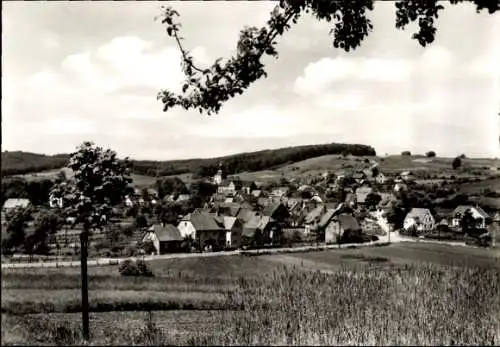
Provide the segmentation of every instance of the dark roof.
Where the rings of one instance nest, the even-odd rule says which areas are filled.
[[[157,224],[152,227],[153,231],[156,235],[157,239],[161,242],[176,241],[182,241],[182,237],[178,229],[174,225],[170,224],[160,225],[162,224]]]
[[[190,215],[190,220],[194,227],[197,231],[212,230],[224,230],[224,228],[214,216],[210,214],[206,213],[194,213]]]
[[[361,229],[358,222],[357,221],[352,215],[346,214],[341,214],[337,216],[337,218],[340,224],[344,230],[359,230]]]
[[[335,213],[335,209],[328,209],[327,211],[322,217],[318,225],[321,228],[323,228],[327,226],[330,221],[333,217]]]
[[[357,188],[355,192],[357,201],[359,203],[363,203],[365,202],[368,195],[373,192],[373,189],[370,187],[366,187],[365,186]]]
[[[454,216],[458,214],[463,215],[467,210],[474,209],[484,218],[488,218],[489,216],[482,208],[478,206],[464,205],[459,205],[453,212],[453,214]]]
[[[259,230],[264,230],[270,222],[271,218],[267,216],[255,215],[249,220],[249,221],[245,223],[243,228],[242,235],[248,237],[252,237],[254,236],[256,231]]]
[[[241,208],[243,209],[240,209],[236,217],[245,223],[252,218],[255,214],[255,212],[250,209],[246,208]]]
[[[315,208],[306,215],[305,219],[305,223],[311,223],[320,218],[324,210],[324,205],[323,207],[322,205]]]

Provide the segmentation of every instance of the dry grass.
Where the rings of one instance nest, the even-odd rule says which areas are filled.
[[[497,269],[474,268],[467,269],[434,265],[407,265],[386,270],[365,268],[356,270],[344,268],[329,276],[318,272],[306,272],[295,269],[284,269],[273,274],[247,280],[242,277],[238,282],[238,288],[227,294],[227,300],[234,306],[242,306],[242,311],[225,311],[211,318],[210,325],[194,325],[188,334],[179,334],[171,323],[147,317],[141,325],[126,319],[120,321],[120,327],[113,331],[113,325],[95,327],[94,344],[121,344],[126,342],[143,345],[259,345],[336,345],[340,344],[373,345],[451,345],[461,344],[492,345],[500,343],[499,323],[500,297],[499,287],[500,273]],[[45,319],[18,319],[16,323],[27,327],[25,342],[35,343],[41,339],[35,332],[44,331],[43,341],[55,343],[59,340],[69,344],[79,344],[77,319],[72,326],[64,320],[44,317]]]
[[[90,286],[91,322],[92,341],[96,344],[182,345],[313,344],[317,345],[340,344],[403,345],[500,344],[500,268],[495,251],[428,244],[400,244],[382,247],[246,257],[223,257],[200,259],[166,260],[153,262],[156,277],[152,279],[121,278],[114,267],[92,269]],[[37,273],[18,270],[2,273],[2,344],[80,344],[79,279],[76,269],[37,269]],[[24,312],[46,312],[42,314],[15,315]],[[151,320],[146,310],[155,311]]]

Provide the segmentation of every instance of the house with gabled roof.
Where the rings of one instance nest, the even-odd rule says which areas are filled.
[[[479,205],[474,206],[470,205],[461,205],[456,208],[453,212],[451,218],[452,216],[452,227],[460,227],[461,221],[462,218],[467,211],[471,212],[472,216],[477,222],[477,228],[485,229],[487,225],[490,217]]]
[[[254,214],[243,226],[242,237],[242,244],[247,245],[255,243],[258,244],[263,244],[267,243],[271,241],[273,236],[272,233],[273,221],[271,217],[258,214]]]
[[[326,222],[325,231],[325,243],[332,243],[339,242],[342,238],[347,232],[361,234],[361,228],[356,218],[350,214],[344,213],[335,214]]]
[[[365,186],[361,186],[355,190],[356,198],[356,202],[361,205],[365,204],[367,196],[372,193],[373,193],[373,189],[371,187]]]
[[[227,195],[232,195],[236,194],[237,187],[236,186],[235,182],[234,182],[231,180],[225,179],[221,181],[221,182],[218,186],[217,190],[218,194]]]
[[[325,212],[325,208],[324,205],[319,205],[311,210],[305,217],[304,219],[305,233],[306,235],[317,230],[318,226],[318,224],[320,221],[322,216]]]
[[[406,231],[412,227],[415,227],[417,231],[421,232],[424,231],[429,231],[434,230],[435,226],[435,219],[429,209],[425,208],[413,208],[406,216],[404,220],[403,227]]]
[[[158,255],[173,252],[180,250],[180,246],[183,240],[180,232],[177,227],[171,224],[155,224],[149,228],[147,232],[142,239],[143,242],[152,241]]]
[[[281,187],[280,187],[273,189],[271,194],[276,197],[280,198],[286,196],[288,193],[290,189],[289,187],[283,186]]]
[[[2,206],[2,211],[5,212],[11,211],[17,208],[26,208],[32,205],[29,199],[23,198],[8,198],[4,203],[3,208]]]
[[[241,244],[241,240],[243,229],[243,224],[239,218],[235,217],[227,216],[223,216],[218,218],[220,218],[226,232],[226,248],[238,248]]]
[[[216,215],[205,212],[193,213],[184,217],[179,223],[178,228],[182,236],[182,237],[189,236],[193,237],[198,243],[203,250],[207,245],[216,248],[224,248],[226,243],[226,231],[224,227],[223,220],[219,219]]]
[[[269,205],[264,208],[263,207],[262,214],[263,216],[267,216],[271,218],[275,221],[281,224],[287,224],[290,214],[285,204],[281,203],[275,203]]]

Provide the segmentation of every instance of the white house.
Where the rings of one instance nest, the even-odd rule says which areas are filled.
[[[22,198],[16,199],[18,198],[10,198],[5,201],[2,210],[5,212],[18,208],[25,208],[31,205],[31,203],[29,199]]]
[[[387,177],[381,172],[379,172],[375,177],[375,181],[379,184],[383,184],[387,181]]]
[[[489,216],[480,206],[461,205],[456,208],[452,214],[452,227],[460,227],[461,220],[466,211],[470,211],[472,215],[478,222],[477,227],[480,228],[486,228],[487,223],[486,222]]]
[[[432,214],[429,209],[423,208],[413,208],[407,215],[404,220],[403,226],[406,231],[414,225],[418,231],[429,231],[434,229],[435,225],[435,220]]]

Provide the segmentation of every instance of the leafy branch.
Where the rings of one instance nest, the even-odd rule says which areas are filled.
[[[158,18],[166,28],[167,35],[173,37],[182,56],[181,65],[186,78],[182,88],[182,93],[178,95],[168,90],[161,90],[156,97],[162,102],[164,112],[178,105],[186,110],[197,109],[201,113],[205,112],[209,115],[219,112],[223,104],[238,94],[242,94],[254,82],[267,75],[261,60],[265,56],[278,57],[276,38],[290,29],[292,23],[296,24],[302,12],[312,13],[317,19],[335,23],[329,34],[333,36],[333,46],[348,52],[357,48],[373,29],[373,25],[367,15],[367,11],[373,11],[374,0],[280,0],[271,13],[270,18],[264,27],[244,27],[241,31],[237,45],[236,55],[224,61],[219,57],[209,68],[201,68],[195,64],[191,55],[182,43],[183,39],[180,35],[181,24],[176,21],[180,14],[171,7],[161,6],[162,13]],[[395,2],[396,12],[396,29],[404,30],[409,23],[418,21],[419,30],[411,36],[423,47],[433,42],[436,34],[435,20],[444,8],[437,0],[399,0]],[[490,14],[500,10],[500,0],[469,0],[476,5],[477,13],[486,8]],[[467,0],[450,0],[451,4],[461,3]]]

